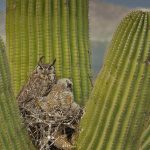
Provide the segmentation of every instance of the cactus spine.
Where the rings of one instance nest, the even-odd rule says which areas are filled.
[[[149,42],[150,36],[150,32],[149,28],[150,24],[150,12],[141,10],[137,10],[130,13],[123,19],[118,27],[106,56],[103,67],[97,79],[93,90],[89,100],[86,106],[86,113],[81,123],[82,132],[79,137],[77,144],[79,150],[128,150],[138,150],[140,142],[140,138],[144,129],[144,125],[147,119],[144,114],[149,114],[150,107],[150,103],[149,99],[150,95],[150,48]],[[149,143],[149,129],[146,133],[147,141]],[[146,123],[150,124],[150,121]],[[144,149],[148,150],[148,148]]]
[[[14,97],[14,95],[11,89],[10,80],[10,76],[8,64],[6,56],[5,48],[3,43],[1,39],[0,40],[0,130],[1,128],[0,135],[0,149],[5,150],[11,150],[30,149],[34,149],[32,146],[31,142],[29,140],[24,127],[21,124],[21,122],[19,114],[19,110],[17,106],[17,103]]]
[[[6,18],[7,20],[6,24],[7,36],[7,43],[10,66],[12,75],[15,94],[17,94],[20,88],[26,80],[29,73],[35,66],[40,56],[44,55],[47,62],[52,61],[55,57],[57,61],[56,68],[58,78],[65,77],[69,77],[73,79],[74,87],[75,100],[84,105],[84,101],[87,100],[91,87],[89,76],[91,72],[89,50],[88,23],[88,0],[70,0],[72,1],[64,0],[7,0],[7,14]]]

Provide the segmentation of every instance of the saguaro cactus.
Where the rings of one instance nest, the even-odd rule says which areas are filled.
[[[146,150],[150,149],[150,124],[147,129],[146,129],[142,135],[140,149],[142,150]]]
[[[7,60],[6,56],[5,47],[0,37],[0,149],[3,150],[13,150],[34,149],[25,131],[25,127],[22,126],[21,121],[19,114],[19,110],[17,106],[17,103],[14,97],[14,95],[11,89],[10,78],[10,74]]]
[[[140,138],[144,129],[145,123],[150,124],[150,120],[148,119],[150,116],[150,52],[150,28],[150,13],[146,10],[137,10],[128,14],[121,22],[113,38],[112,42],[105,58],[104,64],[102,69],[97,79],[92,93],[86,107],[86,113],[82,121],[81,126],[82,131],[80,135],[79,139],[77,143],[79,150],[135,150],[139,149],[140,145]],[[147,128],[148,138],[149,141],[149,131]],[[147,146],[146,150],[150,149]]]
[[[89,78],[91,74],[90,61],[89,50],[88,23],[88,0],[22,0],[7,0],[7,14],[6,18],[7,20],[6,24],[7,36],[7,43],[10,66],[15,93],[16,95],[20,88],[26,80],[29,73],[35,66],[40,56],[44,55],[46,58],[46,62],[51,61],[56,58],[56,72],[58,78],[63,77],[67,77],[72,78],[74,85],[74,89],[75,99],[82,104],[87,100],[89,93],[91,89],[91,84]]]

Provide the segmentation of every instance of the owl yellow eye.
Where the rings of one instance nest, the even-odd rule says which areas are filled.
[[[53,69],[50,67],[52,66],[48,67],[48,71],[49,70]]]
[[[54,67],[53,66],[49,66],[48,69],[49,70],[53,71],[54,69]]]
[[[38,69],[43,70],[43,66],[42,68],[39,64]]]

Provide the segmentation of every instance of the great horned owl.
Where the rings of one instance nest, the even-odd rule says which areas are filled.
[[[61,79],[59,79],[56,84],[54,84],[52,88],[50,93],[45,97],[43,97],[39,98],[37,102],[38,102],[39,106],[44,110],[48,112],[49,111],[55,107],[53,106],[59,106],[63,109],[64,108],[68,108],[66,107],[70,108],[71,104],[75,101],[74,100],[72,89],[73,84],[72,83],[69,79],[65,78]]]
[[[18,93],[17,99],[19,103],[25,103],[29,101],[38,97],[42,97],[47,95],[50,91],[52,86],[56,83],[56,78],[55,69],[54,65],[56,61],[56,59],[50,64],[45,64],[43,63],[43,59],[44,57],[42,56],[39,61],[38,64],[33,72],[30,77],[27,83],[22,89],[19,94]]]

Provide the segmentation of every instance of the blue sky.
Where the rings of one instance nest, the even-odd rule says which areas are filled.
[[[120,5],[124,5],[128,7],[150,7],[150,0],[99,0],[97,1],[110,2],[111,3]]]
[[[5,0],[0,0],[0,11],[4,10],[5,8]]]

